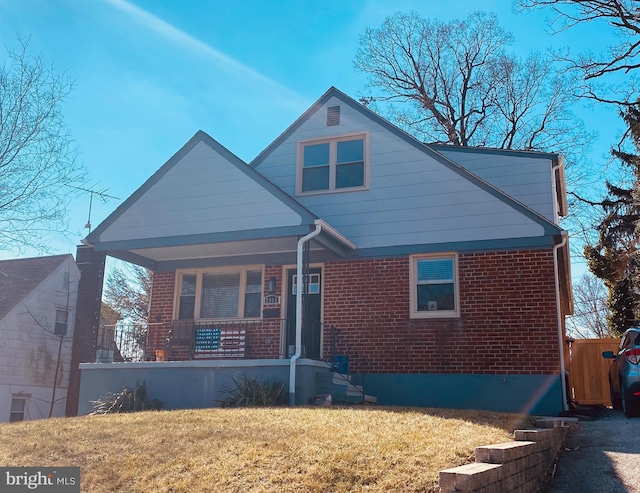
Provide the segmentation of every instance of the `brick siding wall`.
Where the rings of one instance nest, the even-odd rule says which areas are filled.
[[[337,351],[350,355],[352,371],[389,373],[530,374],[559,373],[555,295],[552,251],[536,250],[465,254],[459,256],[460,317],[441,319],[411,319],[409,315],[409,257],[329,263],[324,266],[324,322],[340,329]]]
[[[164,348],[164,343],[169,335],[170,328],[169,324],[172,320],[173,314],[173,301],[175,290],[175,272],[153,273],[149,316],[148,320],[149,324],[147,344],[147,357],[151,359],[155,358],[155,350]]]
[[[326,327],[334,326],[338,336],[331,341],[327,330],[324,335],[324,355],[330,355],[329,343],[337,344],[334,350],[350,357],[350,369],[354,372],[394,373],[495,374],[517,374],[530,375],[559,373],[559,364],[553,262],[552,250],[522,250],[459,255],[460,318],[439,319],[411,319],[409,315],[409,257],[356,260],[325,263],[323,274],[323,316]],[[274,318],[247,330],[247,358],[278,358],[280,353],[280,320]],[[175,284],[175,273],[154,274],[150,323],[171,321]],[[270,277],[277,278],[276,295],[282,296],[283,310],[285,298],[282,288],[282,266],[265,266],[264,293]],[[150,345],[154,340],[163,341],[167,334],[157,334],[150,337]]]

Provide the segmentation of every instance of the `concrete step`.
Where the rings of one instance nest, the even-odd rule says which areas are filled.
[[[351,380],[351,376],[349,375],[340,374],[335,372],[316,372],[316,382],[330,382],[337,385],[348,385]]]
[[[377,402],[377,397],[365,395],[363,385],[351,385],[351,376],[334,372],[320,371],[316,373],[316,391],[317,395],[331,395],[331,402],[337,402],[358,404],[365,403],[373,404]]]

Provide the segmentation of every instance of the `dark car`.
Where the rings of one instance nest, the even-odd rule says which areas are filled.
[[[634,417],[640,415],[640,327],[629,328],[623,335],[617,354],[612,351],[606,351],[602,353],[602,357],[614,360],[609,370],[609,380],[611,400],[614,409],[623,409],[625,416]]]

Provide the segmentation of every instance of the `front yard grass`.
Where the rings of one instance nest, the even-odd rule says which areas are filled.
[[[473,461],[475,446],[512,441],[512,431],[523,425],[523,416],[486,412],[372,407],[209,409],[153,412],[54,419],[0,425],[0,466],[80,466],[82,492],[335,492],[437,492],[438,471]]]

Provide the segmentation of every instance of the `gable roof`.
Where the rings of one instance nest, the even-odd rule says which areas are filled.
[[[200,129],[191,139],[124,202],[95,229],[87,236],[86,241],[93,243],[99,242],[102,234],[131,208],[135,203],[170,171],[199,143],[203,143],[208,146],[222,157],[231,165],[251,179],[272,195],[278,201],[302,218],[303,223],[311,225],[319,218],[259,173],[253,169],[238,157]]]
[[[428,145],[419,141],[412,136],[382,117],[356,101],[333,86],[322,96],[304,113],[253,160],[249,165],[252,169],[257,169],[267,156],[287,139],[313,115],[318,111],[332,98],[337,98],[342,102],[384,128],[430,157],[439,163],[490,194],[501,201],[543,227],[546,235],[557,235],[561,234],[561,228],[537,212],[525,205],[442,154]],[[544,157],[552,156],[549,154]]]
[[[0,261],[0,319],[4,318],[12,309],[26,297],[48,277],[58,266],[68,259],[74,259],[70,254],[62,255],[8,260]]]

